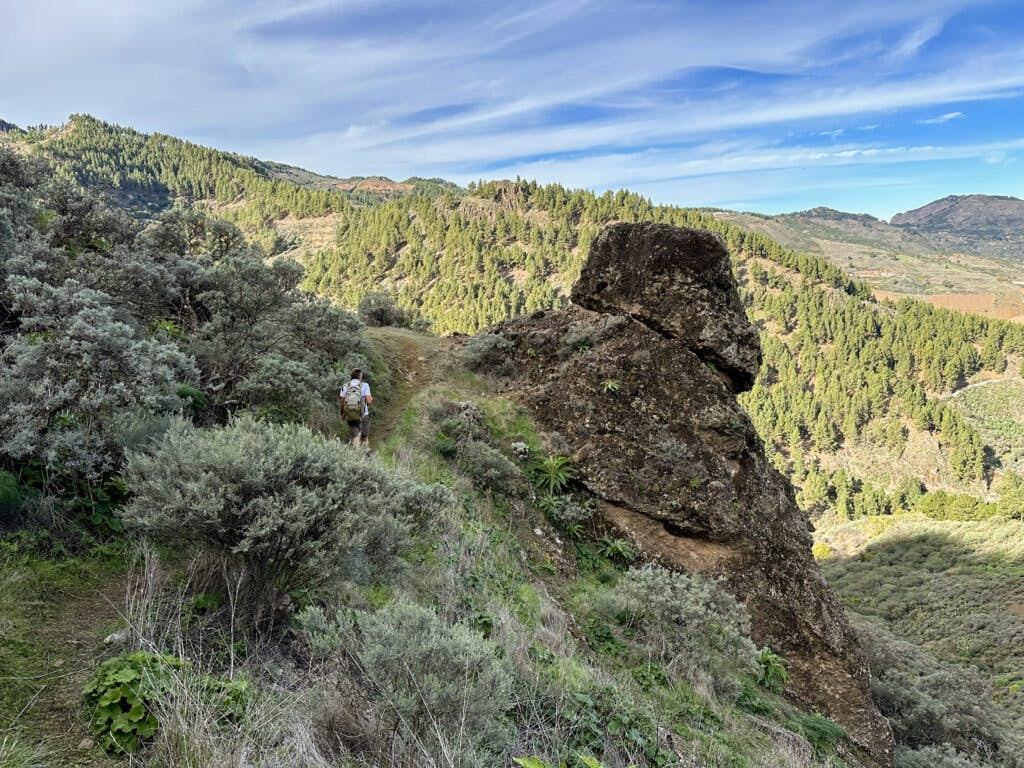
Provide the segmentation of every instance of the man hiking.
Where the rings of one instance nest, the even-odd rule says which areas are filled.
[[[349,383],[341,389],[340,394],[342,415],[349,427],[349,436],[354,446],[363,445],[365,451],[369,453],[369,406],[373,401],[369,385],[363,381],[363,372],[359,369],[355,369],[351,372]]]

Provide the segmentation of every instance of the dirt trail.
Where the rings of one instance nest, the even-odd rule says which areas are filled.
[[[954,393],[942,396],[940,399],[947,400],[953,399],[965,392],[972,389],[988,385],[1012,381],[1017,381],[1021,380],[1013,377],[1000,377],[985,380],[967,385],[959,389]]]
[[[390,365],[394,384],[391,396],[388,401],[371,410],[371,445],[379,445],[387,439],[400,421],[413,397],[435,379],[439,360],[446,347],[445,341],[438,337],[399,328],[371,328],[368,332],[372,339],[382,347]]]
[[[27,736],[37,738],[46,748],[46,765],[63,768],[104,768],[123,764],[107,756],[98,747],[92,746],[83,709],[82,690],[100,660],[114,653],[102,641],[120,623],[120,611],[124,604],[127,576],[117,573],[98,585],[90,585],[83,589],[54,594],[47,601],[39,601],[32,639],[45,672],[35,675],[32,686],[35,690],[18,719],[17,727],[24,729]]]

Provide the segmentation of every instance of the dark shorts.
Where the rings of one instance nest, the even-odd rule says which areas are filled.
[[[354,440],[359,437],[364,439],[368,439],[369,433],[369,415],[365,415],[360,422],[349,423],[349,439]]]

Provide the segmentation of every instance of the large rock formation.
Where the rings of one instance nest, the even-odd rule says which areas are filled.
[[[517,367],[511,386],[545,429],[562,434],[574,455],[584,484],[601,501],[606,519],[632,537],[646,555],[668,566],[724,576],[750,609],[756,639],[785,655],[791,672],[791,694],[838,720],[863,751],[851,757],[865,765],[890,765],[893,743],[891,731],[871,700],[865,662],[844,612],[812,560],[809,522],[795,504],[792,486],[767,462],[761,442],[734,395],[750,387],[761,359],[757,335],[744,314],[724,245],[711,233],[654,224],[616,224],[599,234],[572,297],[576,306],[509,321],[499,331],[514,344]]]

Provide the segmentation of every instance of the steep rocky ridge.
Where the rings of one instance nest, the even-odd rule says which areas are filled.
[[[668,566],[724,576],[749,607],[756,639],[785,654],[792,674],[790,694],[838,720],[863,752],[849,756],[856,765],[889,766],[893,744],[891,731],[871,700],[864,659],[841,607],[812,560],[809,522],[796,506],[790,483],[767,462],[759,437],[734,396],[751,385],[761,359],[757,336],[744,314],[723,244],[712,233],[655,224],[616,224],[599,234],[572,296],[575,306],[509,321],[498,330],[513,343],[517,368],[508,387],[525,402],[544,429],[561,434],[575,457],[583,484],[601,501],[606,519],[632,537],[646,554]]]

